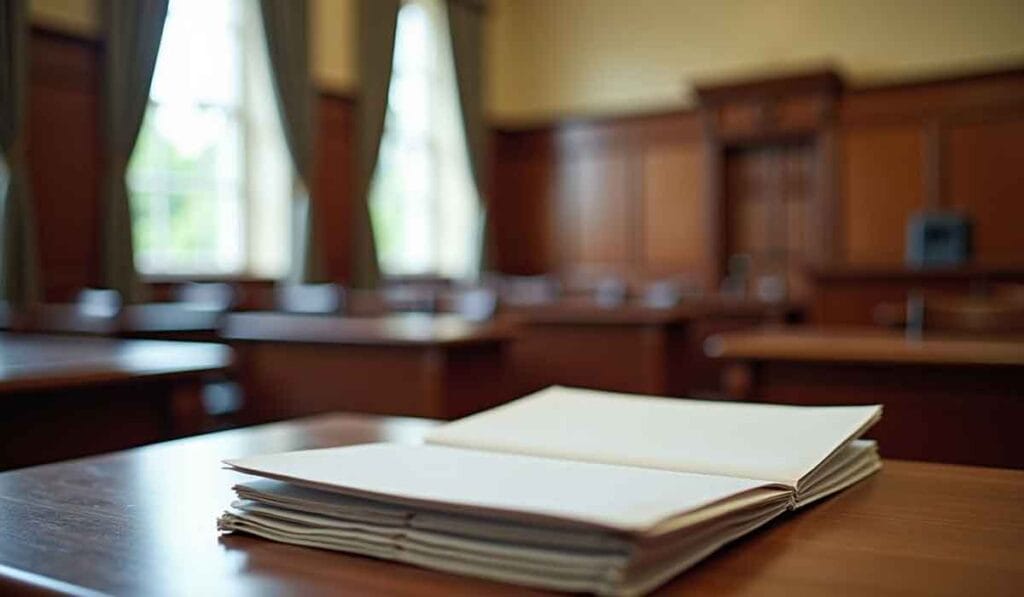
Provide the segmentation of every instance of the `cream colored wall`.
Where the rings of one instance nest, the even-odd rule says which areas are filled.
[[[1024,3],[1020,0],[491,0],[486,55],[489,76],[488,104],[491,115],[505,122],[540,120],[564,114],[622,113],[688,105],[693,81],[797,69],[834,62],[855,83],[944,75],[1024,63]],[[355,54],[355,8],[357,0],[311,0],[311,48],[314,76],[322,88],[350,93],[358,84]],[[98,0],[30,0],[34,20],[49,27],[87,36],[99,35]]]
[[[834,63],[855,83],[940,75],[1024,63],[1024,1],[1010,0],[492,0],[489,53],[489,107],[493,116],[506,121],[541,119],[560,114],[620,113],[683,105],[689,101],[693,81]]]
[[[356,76],[354,56],[355,46],[355,0],[311,0],[310,12],[311,38],[311,58],[314,78],[321,89],[343,92],[351,92],[356,84]],[[100,36],[99,0],[31,0],[30,6],[33,22],[40,25],[60,31],[92,38]]]
[[[311,24],[311,58],[314,78],[322,89],[351,93],[357,85],[357,69],[355,57],[356,31],[356,0],[311,0],[310,12]]]
[[[60,31],[90,37],[98,37],[100,27],[98,0],[30,0],[30,9],[33,22]]]

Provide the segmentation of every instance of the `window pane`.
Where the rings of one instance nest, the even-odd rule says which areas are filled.
[[[282,275],[290,252],[287,241],[288,219],[281,217],[284,206],[290,205],[293,171],[278,120],[257,3],[246,0],[171,0],[150,94],[150,101],[126,178],[132,195],[133,231],[138,269],[145,273],[239,273],[246,270],[263,275]],[[249,250],[252,234],[273,246]]]
[[[444,7],[438,0],[408,0],[399,13],[385,128],[371,191],[371,213],[380,264],[385,274],[435,274],[460,278],[472,273],[476,261],[478,198],[471,176],[462,127]]]

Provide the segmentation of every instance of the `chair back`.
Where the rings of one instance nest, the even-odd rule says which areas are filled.
[[[321,284],[291,284],[279,286],[275,291],[276,295],[276,305],[279,310],[294,313],[319,314],[336,314],[343,311],[345,304],[344,290],[339,285],[332,283],[323,283]]]
[[[76,308],[80,314],[90,317],[114,317],[120,312],[122,305],[122,299],[120,294],[117,290],[100,288],[85,288],[77,295]]]
[[[486,321],[493,318],[497,310],[497,294],[493,289],[480,287],[461,290],[454,295],[454,311],[463,318],[472,321]]]
[[[614,308],[622,306],[626,301],[628,297],[628,285],[623,279],[616,277],[605,277],[598,281],[595,286],[593,294],[594,300],[597,305],[604,308]]]
[[[176,300],[189,308],[206,311],[225,312],[229,310],[235,305],[236,293],[233,287],[226,283],[210,283],[188,282],[177,287],[174,294]]]
[[[683,295],[683,285],[679,280],[673,279],[663,279],[650,282],[644,287],[642,294],[641,301],[647,307],[662,309],[668,309],[676,306],[681,302]]]
[[[499,292],[501,301],[511,306],[532,306],[548,304],[557,301],[561,293],[561,286],[557,279],[548,275],[539,275],[537,276],[503,276],[498,282]]]

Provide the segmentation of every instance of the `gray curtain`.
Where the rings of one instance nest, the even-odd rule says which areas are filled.
[[[317,236],[316,202],[311,200],[309,191],[313,164],[313,97],[309,57],[308,0],[261,0],[260,5],[278,108],[286,141],[297,172],[301,180],[301,194],[295,201],[297,230],[300,236],[296,246],[300,251],[293,263],[293,282],[324,282],[322,247]]]
[[[169,0],[106,0],[103,5],[103,16],[106,35],[102,122],[107,160],[103,192],[102,234],[103,284],[119,291],[124,301],[129,303],[144,300],[144,294],[135,269],[129,197],[125,176],[145,112]]]
[[[39,300],[38,263],[36,258],[35,229],[26,161],[25,133],[28,8],[28,0],[0,0],[0,152],[3,162],[0,166],[0,214],[2,218],[2,243],[0,247],[0,298],[22,308]]]
[[[447,0],[447,7],[449,27],[463,124],[472,174],[481,203],[481,228],[480,267],[488,270],[491,266],[491,237],[486,196],[487,182],[487,131],[484,113],[483,97],[484,91],[483,41],[486,4],[484,0]]]
[[[358,53],[360,84],[360,92],[357,104],[356,163],[352,231],[352,286],[368,288],[376,285],[379,272],[368,203],[370,186],[377,161],[386,113],[392,66],[397,17],[401,4],[400,0],[361,0],[359,7],[358,32]]]

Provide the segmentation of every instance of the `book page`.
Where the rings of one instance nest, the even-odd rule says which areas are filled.
[[[554,386],[508,404],[435,428],[427,436],[428,443],[476,449],[620,465],[770,480],[796,489],[801,479],[838,449],[859,435],[880,416],[881,406],[847,406],[809,407],[648,397]]]
[[[248,457],[226,461],[229,466],[243,472],[315,488],[416,507],[505,516],[515,520],[527,519],[578,524],[638,533],[649,531],[669,519],[735,498],[761,492],[766,501],[789,495],[789,490],[761,481],[707,475],[691,474],[424,445],[368,444],[355,446]],[[749,508],[749,500],[737,500]]]

